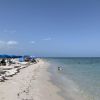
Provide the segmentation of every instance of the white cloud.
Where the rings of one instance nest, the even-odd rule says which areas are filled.
[[[31,44],[34,44],[36,42],[34,41],[30,41]]]
[[[9,31],[5,29],[3,32],[5,33],[9,32]]]
[[[0,41],[0,45],[2,44],[6,44],[5,43],[4,41]]]
[[[6,29],[2,32],[6,33],[10,33],[11,34],[16,33],[16,30],[8,30]]]
[[[7,44],[10,45],[17,45],[19,43],[16,41],[8,41]]]
[[[18,45],[17,47],[18,42],[16,41],[1,41],[0,39],[0,52],[3,53],[13,52],[18,49]]]
[[[52,39],[50,37],[48,38],[43,39],[43,40],[48,41]]]
[[[16,48],[17,48],[17,46],[18,42],[16,41],[1,41],[0,39],[0,51],[5,51],[3,52],[7,51],[12,50]]]
[[[0,39],[0,45],[15,45],[19,43],[16,41],[9,41],[5,42],[7,41],[1,41]]]
[[[0,41],[0,49],[2,49],[6,47],[6,42],[4,41]]]

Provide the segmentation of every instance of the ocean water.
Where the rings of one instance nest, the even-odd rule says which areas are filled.
[[[49,71],[52,73],[51,78],[54,84],[60,88],[61,88],[61,92],[57,94],[64,96],[65,100],[69,99],[67,100],[100,100],[100,58],[47,58],[46,60],[50,63],[50,67]],[[58,70],[58,66],[63,66],[63,70],[59,71]]]

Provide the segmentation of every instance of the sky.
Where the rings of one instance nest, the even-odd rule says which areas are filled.
[[[6,54],[27,55],[42,56],[53,57],[100,57],[100,0],[0,0],[0,54]]]

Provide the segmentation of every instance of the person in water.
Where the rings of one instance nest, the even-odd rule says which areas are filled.
[[[63,70],[63,68],[64,67],[60,66],[59,65],[58,70]]]
[[[60,70],[60,67],[58,67],[58,70]]]

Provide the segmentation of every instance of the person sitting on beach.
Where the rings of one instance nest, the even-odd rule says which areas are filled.
[[[12,63],[11,59],[8,59],[8,61],[9,67]]]
[[[1,65],[6,66],[6,64],[5,59],[2,59],[0,63]]]
[[[33,57],[31,61],[31,62],[36,63],[37,63],[37,62]]]

